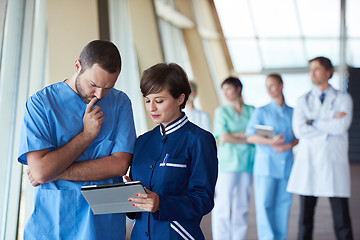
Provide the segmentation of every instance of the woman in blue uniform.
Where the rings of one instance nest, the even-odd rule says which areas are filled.
[[[128,200],[134,202],[133,206],[145,211],[134,214],[135,222],[130,239],[204,239],[200,226],[201,218],[211,211],[214,205],[213,199],[218,170],[218,164],[215,140],[212,134],[189,122],[186,115],[182,111],[191,91],[186,74],[181,67],[173,63],[168,64],[160,63],[145,70],[139,86],[145,99],[145,106],[151,117],[158,126],[152,130],[142,135],[137,140],[131,170],[131,179],[140,180],[145,188],[146,194],[139,194]]]
[[[273,239],[282,240],[286,239],[289,213],[291,204],[291,194],[286,191],[286,187],[293,162],[293,157],[292,148],[298,142],[293,133],[292,128],[292,117],[293,109],[286,104],[282,91],[283,87],[283,82],[281,76],[277,74],[270,74],[266,80],[266,89],[272,101],[268,104],[255,110],[247,126],[246,133],[248,142],[256,144],[256,149],[254,167],[254,190],[258,239]],[[256,125],[263,125],[273,127],[275,136],[272,138],[267,138],[256,132]]]

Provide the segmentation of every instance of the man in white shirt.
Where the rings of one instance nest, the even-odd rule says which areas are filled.
[[[350,177],[348,153],[348,132],[352,119],[352,100],[349,94],[336,90],[329,84],[329,80],[332,76],[334,71],[333,65],[329,59],[324,57],[317,57],[309,61],[310,67],[310,76],[314,86],[313,89],[299,98],[294,109],[293,120],[293,128],[295,136],[299,139],[299,144],[294,163],[287,188],[287,191],[300,195],[300,209],[299,232],[298,239],[312,239],[314,213],[317,200],[318,197],[329,197],[333,215],[335,231],[337,239],[353,239],[349,213],[348,198],[350,198]]]
[[[189,81],[192,93],[189,96],[188,100],[184,109],[183,110],[187,116],[190,122],[191,122],[197,125],[205,130],[210,132],[211,131],[211,127],[210,118],[208,114],[206,112],[196,109],[194,105],[194,101],[196,97],[197,91],[197,86],[195,82],[191,81]]]

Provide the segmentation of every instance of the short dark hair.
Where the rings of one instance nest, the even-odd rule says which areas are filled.
[[[80,62],[82,67],[82,72],[89,68],[91,68],[94,64],[98,64],[103,69],[110,73],[121,72],[121,57],[118,49],[112,42],[103,40],[95,40],[88,43],[83,49],[79,57]]]
[[[309,61],[310,64],[311,62],[315,61],[319,62],[321,66],[323,66],[326,70],[331,72],[331,74],[330,78],[332,77],[334,72],[334,68],[332,63],[329,58],[323,57],[324,56],[319,56],[314,58],[310,60]]]
[[[188,78],[184,70],[178,65],[174,63],[159,63],[145,70],[141,79],[140,84],[140,88],[143,96],[145,97],[150,94],[157,93],[163,90],[167,90],[174,99],[178,99],[183,92],[185,95],[183,104],[181,104],[180,109],[184,108],[191,92],[191,89],[189,83]]]
[[[227,78],[222,82],[221,87],[223,87],[223,85],[228,84],[229,84],[235,87],[236,88],[240,87],[242,90],[243,86],[239,78],[235,77],[231,77],[233,76]]]
[[[276,79],[279,84],[283,84],[283,80],[280,74],[274,73],[267,75],[267,79],[268,78],[270,77]]]

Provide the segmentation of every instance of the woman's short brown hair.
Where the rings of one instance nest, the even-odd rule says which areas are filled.
[[[163,90],[167,90],[174,99],[178,99],[183,92],[185,96],[184,102],[180,105],[180,109],[184,108],[191,92],[191,90],[187,76],[183,69],[178,65],[174,63],[159,63],[145,70],[141,79],[140,86],[141,91],[143,96],[145,97],[150,94],[157,93]]]

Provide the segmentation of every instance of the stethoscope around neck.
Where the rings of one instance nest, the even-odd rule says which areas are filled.
[[[306,105],[310,112],[312,112],[313,108],[313,105],[315,104],[311,104],[309,101],[309,98],[312,97],[312,92],[311,92],[307,93],[307,94],[305,98],[305,101]],[[336,99],[337,91],[334,92],[335,96],[331,102],[330,105],[329,110],[332,110],[334,106],[334,103]]]

